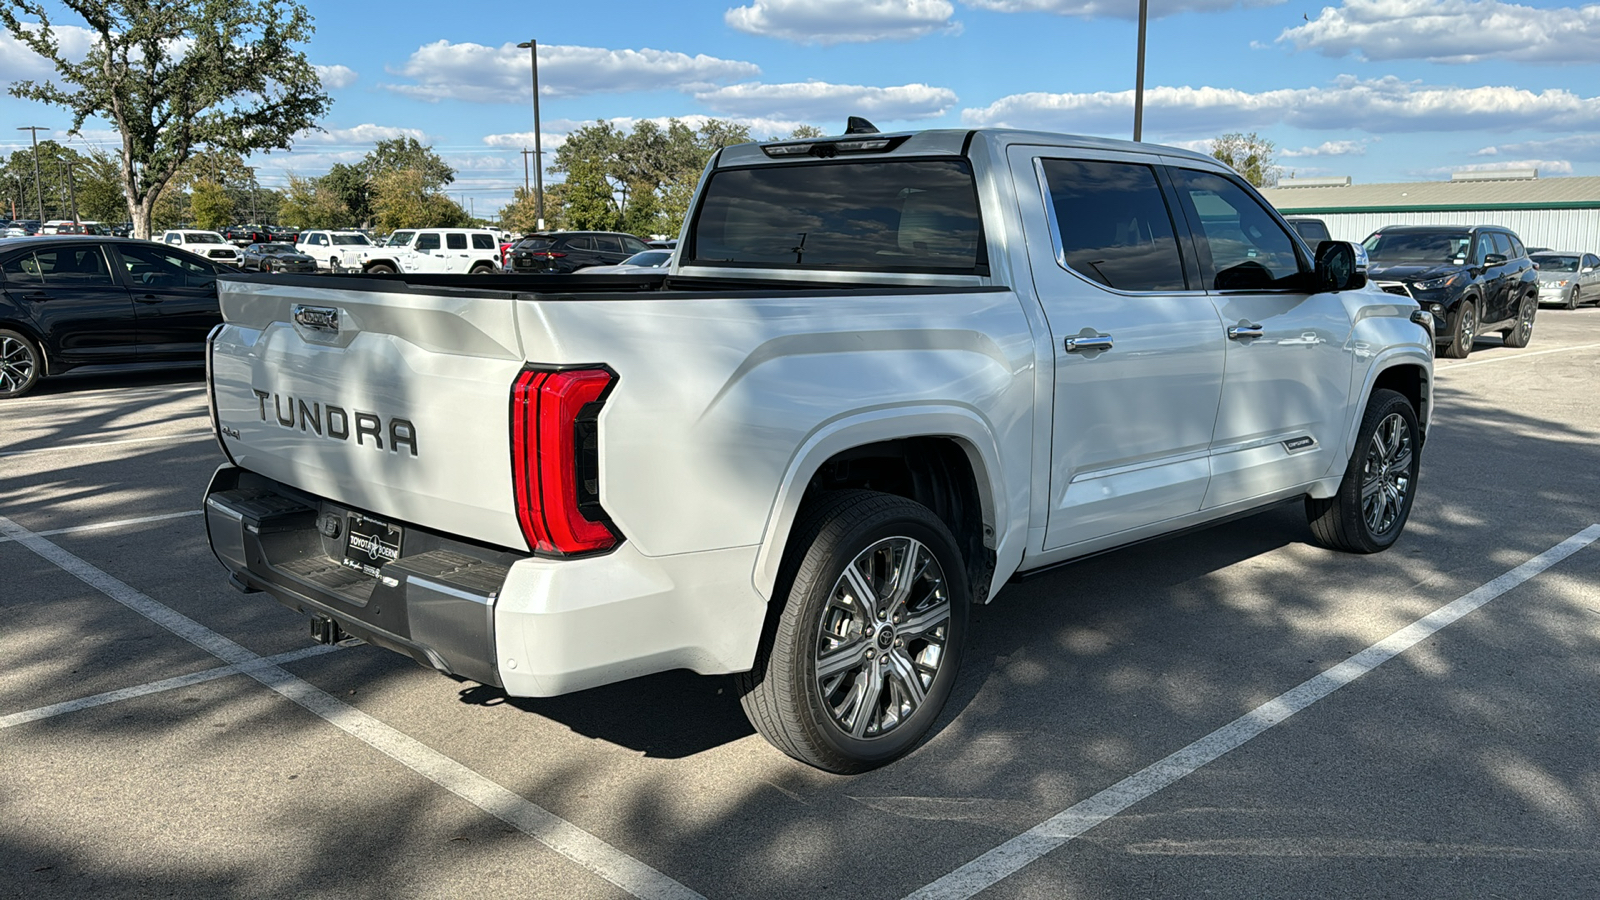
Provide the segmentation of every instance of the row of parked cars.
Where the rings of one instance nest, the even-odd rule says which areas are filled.
[[[1600,254],[1526,247],[1515,232],[1502,226],[1396,225],[1378,229],[1361,242],[1369,257],[1368,278],[1383,291],[1412,298],[1434,316],[1436,343],[1440,354],[1453,358],[1466,358],[1476,337],[1498,330],[1507,346],[1528,346],[1538,307],[1553,303],[1574,310],[1583,302],[1600,306]],[[1287,221],[1311,244],[1331,238],[1324,222],[1315,218],[1291,217]]]

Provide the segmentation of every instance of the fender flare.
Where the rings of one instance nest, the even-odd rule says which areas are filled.
[[[965,450],[972,465],[985,524],[994,530],[997,555],[1004,538],[1009,514],[1004,488],[994,481],[1002,469],[999,449],[988,422],[968,407],[943,405],[882,408],[849,414],[819,424],[794,452],[775,495],[757,555],[752,580],[756,591],[770,602],[773,598],[779,570],[797,513],[810,480],[823,463],[837,454],[853,448],[898,439],[928,437],[952,439]],[[1005,561],[1000,558],[995,580],[1003,582]]]
[[[1343,461],[1337,471],[1342,474],[1354,450],[1361,423],[1377,380],[1385,372],[1403,365],[1414,365],[1422,371],[1422,389],[1426,408],[1418,411],[1419,428],[1425,436],[1430,421],[1433,408],[1433,387],[1432,356],[1425,354],[1419,347],[1390,347],[1378,355],[1367,371],[1358,396],[1358,402],[1352,404],[1351,414],[1347,422],[1339,459]]]

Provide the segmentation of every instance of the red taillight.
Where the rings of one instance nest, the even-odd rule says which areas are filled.
[[[545,251],[531,251],[530,256],[537,258],[550,259],[563,258],[567,255],[563,252]]]
[[[595,419],[601,399],[615,379],[612,373],[603,369],[577,369],[561,371],[523,371],[513,385],[511,414],[513,480],[518,521],[531,550],[545,554],[571,555],[610,549],[618,541],[598,503],[598,452]]]

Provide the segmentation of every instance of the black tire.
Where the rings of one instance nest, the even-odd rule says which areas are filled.
[[[490,265],[481,263],[476,265],[475,265],[469,270],[469,274],[478,275],[494,273],[494,269]]]
[[[1450,340],[1440,351],[1441,355],[1455,359],[1464,359],[1470,354],[1478,322],[1475,300],[1462,300],[1449,318]]]
[[[366,267],[365,272],[371,274],[394,274],[397,270],[392,266],[385,263],[378,263]]]
[[[24,395],[35,387],[43,373],[43,359],[38,345],[24,334],[8,329],[0,329],[0,400]]]
[[[1577,309],[1580,303],[1580,286],[1574,285],[1568,297],[1565,308],[1569,310],[1573,310]]]
[[[1394,391],[1383,389],[1374,391],[1362,420],[1356,445],[1336,495],[1327,499],[1306,498],[1307,519],[1317,543],[1331,549],[1364,554],[1382,551],[1395,543],[1404,528],[1415,496],[1420,460],[1420,434],[1415,411],[1406,397]]]
[[[1513,348],[1523,348],[1529,345],[1533,331],[1535,318],[1538,306],[1536,294],[1528,294],[1522,300],[1516,324],[1502,333],[1504,345]]]
[[[860,490],[824,493],[796,522],[778,581],[779,597],[752,670],[736,678],[742,704],[752,724],[775,747],[799,761],[836,773],[857,773],[881,766],[909,752],[927,733],[953,689],[966,636],[971,598],[962,557],[951,531],[927,507],[899,496]],[[894,588],[905,571],[913,572],[900,599],[878,604],[879,589]],[[833,662],[836,672],[818,677],[818,662]]]

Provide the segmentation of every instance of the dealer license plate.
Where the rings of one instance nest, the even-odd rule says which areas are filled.
[[[377,576],[383,565],[400,557],[403,539],[403,529],[384,521],[358,513],[353,512],[348,514],[343,565]]]

